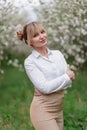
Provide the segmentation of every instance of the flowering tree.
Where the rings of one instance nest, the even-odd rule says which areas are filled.
[[[66,58],[68,58],[72,59],[74,67],[80,67],[84,64],[83,63],[87,61],[87,0],[58,0],[52,1],[54,0],[49,0],[48,2],[43,0],[38,0],[40,4],[38,8],[36,7],[38,15],[40,15],[42,21],[47,28],[48,36],[48,43],[51,47],[59,49],[62,51]],[[18,62],[19,63],[17,59],[13,62],[8,56],[9,51],[13,51],[14,47],[19,45],[22,42],[19,42],[16,36],[16,32],[19,27],[21,29],[25,22],[25,20],[28,14],[26,13],[29,12],[30,12],[28,7],[27,11],[28,10],[27,12],[23,10],[22,12],[21,12],[10,3],[12,2],[8,2],[5,0],[1,0],[0,3],[0,73],[1,73],[5,72],[1,69],[2,63],[2,61],[7,60],[7,64],[13,64],[14,66],[18,66]],[[34,8],[35,10],[35,5]]]
[[[19,62],[18,59],[13,59],[13,60],[9,57],[8,53],[9,55],[9,52],[12,52],[17,45],[17,48],[19,44],[20,46],[20,41],[18,41],[16,34],[17,29],[21,28],[23,23],[25,22],[23,21],[24,15],[27,16],[25,15],[27,14],[23,14],[23,11],[21,15],[20,9],[19,11],[18,8],[17,8],[10,2],[5,1],[7,0],[1,0],[0,3],[0,73],[4,73],[4,71],[2,67],[4,66],[2,65],[3,61],[6,61],[6,64],[10,65],[8,64],[10,64],[16,67],[19,66]]]
[[[69,58],[73,60],[73,65],[75,65],[76,66],[72,69],[75,69],[75,67],[81,67],[83,64],[83,63],[87,61],[87,0],[55,0],[55,2],[51,1],[51,2],[49,5],[45,4],[42,5],[42,8],[39,9],[39,13],[40,12],[43,19],[42,18],[42,22],[46,25],[49,37],[49,41],[48,42],[51,47],[55,47],[59,49],[64,53],[66,58]]]

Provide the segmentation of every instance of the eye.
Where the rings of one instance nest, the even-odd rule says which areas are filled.
[[[46,32],[43,30],[41,30],[42,35],[44,33]]]
[[[33,37],[37,37],[39,34],[37,32],[36,35],[35,33]]]

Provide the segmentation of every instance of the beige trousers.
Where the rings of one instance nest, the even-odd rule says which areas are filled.
[[[30,115],[33,126],[34,124],[35,130],[63,130],[63,106],[64,92],[62,91],[57,92],[52,94],[46,95],[36,96],[35,95],[31,104],[30,111]]]

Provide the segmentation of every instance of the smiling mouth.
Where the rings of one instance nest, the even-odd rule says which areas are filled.
[[[44,43],[46,42],[46,39],[44,39],[39,42]]]

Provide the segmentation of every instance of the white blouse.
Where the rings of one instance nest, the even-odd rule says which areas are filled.
[[[60,51],[56,50],[49,50],[48,48],[48,58],[47,58],[43,56],[35,50],[33,50],[31,54],[25,59],[24,64],[25,69],[28,76],[34,85],[36,89],[37,89],[41,92],[45,94],[49,94],[57,91],[65,89],[70,86],[70,85],[72,82],[66,72],[67,66],[67,64],[64,58],[64,57]]]

